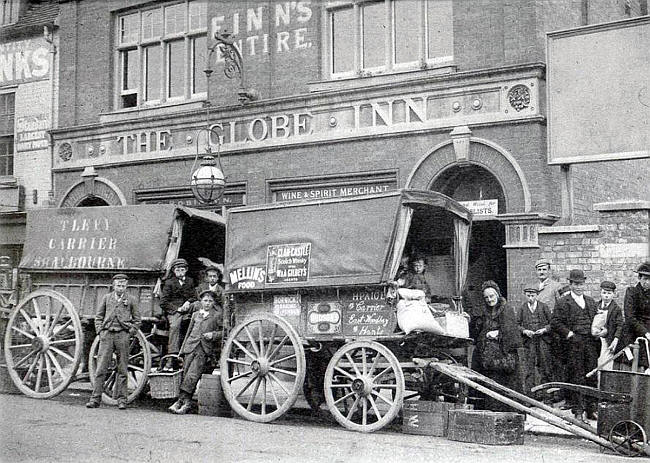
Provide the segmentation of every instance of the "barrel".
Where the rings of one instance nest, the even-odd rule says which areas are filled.
[[[217,372],[213,374],[203,374],[199,383],[197,392],[198,404],[198,412],[200,415],[221,416],[232,417],[232,412],[227,401],[222,392],[220,374]]]

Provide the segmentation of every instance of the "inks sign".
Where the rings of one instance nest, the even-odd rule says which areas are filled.
[[[49,44],[41,37],[5,43],[0,44],[0,85],[16,84],[39,80],[49,79],[50,69]]]
[[[308,280],[311,249],[311,243],[292,243],[294,244],[268,245],[267,252],[266,283],[273,284],[291,282],[303,282]]]

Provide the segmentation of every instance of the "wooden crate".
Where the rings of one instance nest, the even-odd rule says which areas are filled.
[[[198,412],[200,415],[219,416],[232,416],[232,412],[222,392],[221,383],[219,374],[203,374],[197,388],[198,406]]]
[[[442,437],[447,436],[448,419],[449,411],[458,408],[471,409],[473,405],[465,405],[448,402],[420,401],[405,401],[403,405],[403,419],[402,432],[410,434],[424,435]]]
[[[519,413],[463,410],[449,410],[448,436],[450,440],[491,445],[508,445],[512,444],[523,445],[524,441],[524,426],[525,416]]]

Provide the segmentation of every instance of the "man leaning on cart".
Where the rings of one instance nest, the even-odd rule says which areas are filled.
[[[141,319],[136,302],[126,294],[128,278],[126,274],[117,274],[112,277],[113,291],[103,297],[97,309],[94,322],[97,335],[100,339],[96,374],[93,391],[86,407],[91,408],[96,408],[100,406],[106,374],[114,352],[117,358],[117,373],[115,389],[117,403],[120,410],[126,409],[127,396],[128,392],[127,387],[128,358],[129,350],[129,337],[136,334],[140,326]]]

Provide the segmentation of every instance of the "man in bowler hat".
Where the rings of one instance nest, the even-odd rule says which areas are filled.
[[[646,261],[638,265],[635,271],[638,276],[638,283],[634,286],[627,289],[624,299],[624,311],[626,322],[626,328],[630,332],[631,338],[628,342],[633,342],[638,337],[643,337],[650,342],[650,261]],[[646,359],[645,346],[641,346],[640,353],[640,365],[646,367],[650,364],[650,359]]]
[[[568,362],[568,382],[575,384],[596,387],[596,377],[585,378],[586,373],[596,368],[600,349],[600,340],[591,334],[591,328],[594,317],[597,311],[597,304],[591,297],[584,295],[584,285],[586,278],[582,270],[574,269],[570,273],[568,278],[571,292],[558,301],[552,316],[551,324],[552,328],[565,342]],[[595,420],[596,404],[595,399],[572,391],[568,396],[570,405],[575,418],[583,420],[583,412],[587,411],[587,418]]]
[[[104,381],[114,352],[117,358],[117,376],[115,386],[114,396],[117,400],[119,409],[126,409],[128,393],[127,384],[129,346],[129,337],[136,334],[141,322],[141,318],[135,300],[126,294],[128,278],[125,274],[116,274],[113,278],[113,291],[105,295],[98,306],[94,321],[96,332],[100,339],[96,374],[93,390],[89,401],[85,407],[94,408],[100,407]]]
[[[167,318],[169,325],[169,333],[167,354],[178,354],[181,343],[181,322],[185,319],[189,318],[190,305],[197,300],[195,290],[195,285],[193,279],[187,275],[188,265],[186,260],[182,258],[177,258],[172,263],[171,268],[173,275],[165,281],[162,291],[160,302],[160,306]]]

